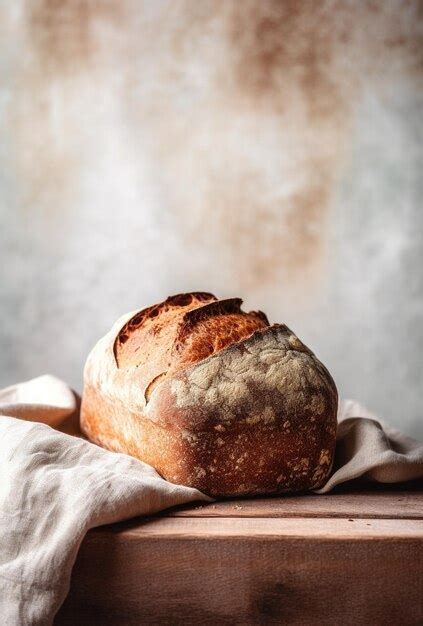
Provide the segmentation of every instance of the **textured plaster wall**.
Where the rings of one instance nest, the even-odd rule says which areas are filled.
[[[0,308],[0,386],[51,371],[81,389],[82,365],[91,346],[120,314],[182,290],[210,290],[221,296],[242,295],[247,307],[264,309],[274,321],[285,321],[327,363],[343,396],[354,396],[407,433],[423,437],[422,389],[423,315],[422,113],[423,85],[422,5],[417,1],[392,1],[176,0],[18,0],[0,3]]]

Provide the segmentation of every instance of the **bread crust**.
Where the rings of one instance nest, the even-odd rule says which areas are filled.
[[[142,317],[142,310],[122,317],[96,345],[87,360],[84,375],[84,391],[81,412],[81,427],[89,439],[109,449],[130,454],[154,466],[162,476],[172,482],[195,487],[212,496],[250,495],[307,490],[323,486],[330,472],[333,460],[336,434],[337,389],[327,369],[287,326],[279,324],[269,326],[263,313],[241,314],[249,317],[244,329],[249,332],[251,320],[257,315],[257,328],[246,337],[193,362],[187,361],[165,372],[156,372],[146,366],[119,366],[116,354],[116,342],[135,315]],[[181,338],[181,327],[189,339],[199,319],[215,319],[220,315],[238,315],[241,303],[220,307],[200,313],[204,303],[190,310],[182,325],[176,325],[172,346]],[[209,299],[205,307],[217,302]]]

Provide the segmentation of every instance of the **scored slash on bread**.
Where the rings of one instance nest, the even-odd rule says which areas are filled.
[[[130,454],[154,466],[162,476],[173,482],[192,486],[212,495],[223,496],[295,491],[320,487],[324,483],[332,466],[336,432],[337,390],[330,374],[309,349],[283,324],[270,325],[264,312],[242,312],[240,298],[220,300],[207,292],[174,295],[161,303],[126,316],[95,347],[87,360],[81,416],[81,428],[91,440],[109,449]]]
[[[164,302],[145,309],[129,320],[117,335],[114,348],[118,368],[143,366],[143,378],[149,379],[145,392],[147,402],[156,384],[172,374],[223,349],[233,343],[248,337],[256,330],[270,326],[267,318],[263,312],[254,312],[246,313],[241,311],[242,300],[238,298],[219,300],[211,294],[198,292],[190,294],[181,294],[170,297]]]

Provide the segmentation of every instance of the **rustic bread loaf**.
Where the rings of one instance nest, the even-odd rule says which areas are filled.
[[[319,487],[326,481],[332,465],[336,432],[337,390],[329,373],[308,348],[284,325],[270,325],[262,312],[243,313],[240,299],[219,300],[209,293],[190,293],[170,297],[164,302],[121,318],[89,355],[85,369],[81,421],[82,430],[92,441],[111,450],[127,453],[154,466],[162,476],[172,482],[195,487],[211,495],[224,496],[300,491]]]

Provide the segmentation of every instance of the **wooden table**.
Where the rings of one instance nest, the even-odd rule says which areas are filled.
[[[95,529],[88,534],[82,546],[73,572],[71,591],[54,624],[90,625],[191,624],[236,624],[367,625],[423,624],[423,491],[385,490],[230,501],[172,509],[158,516]]]

